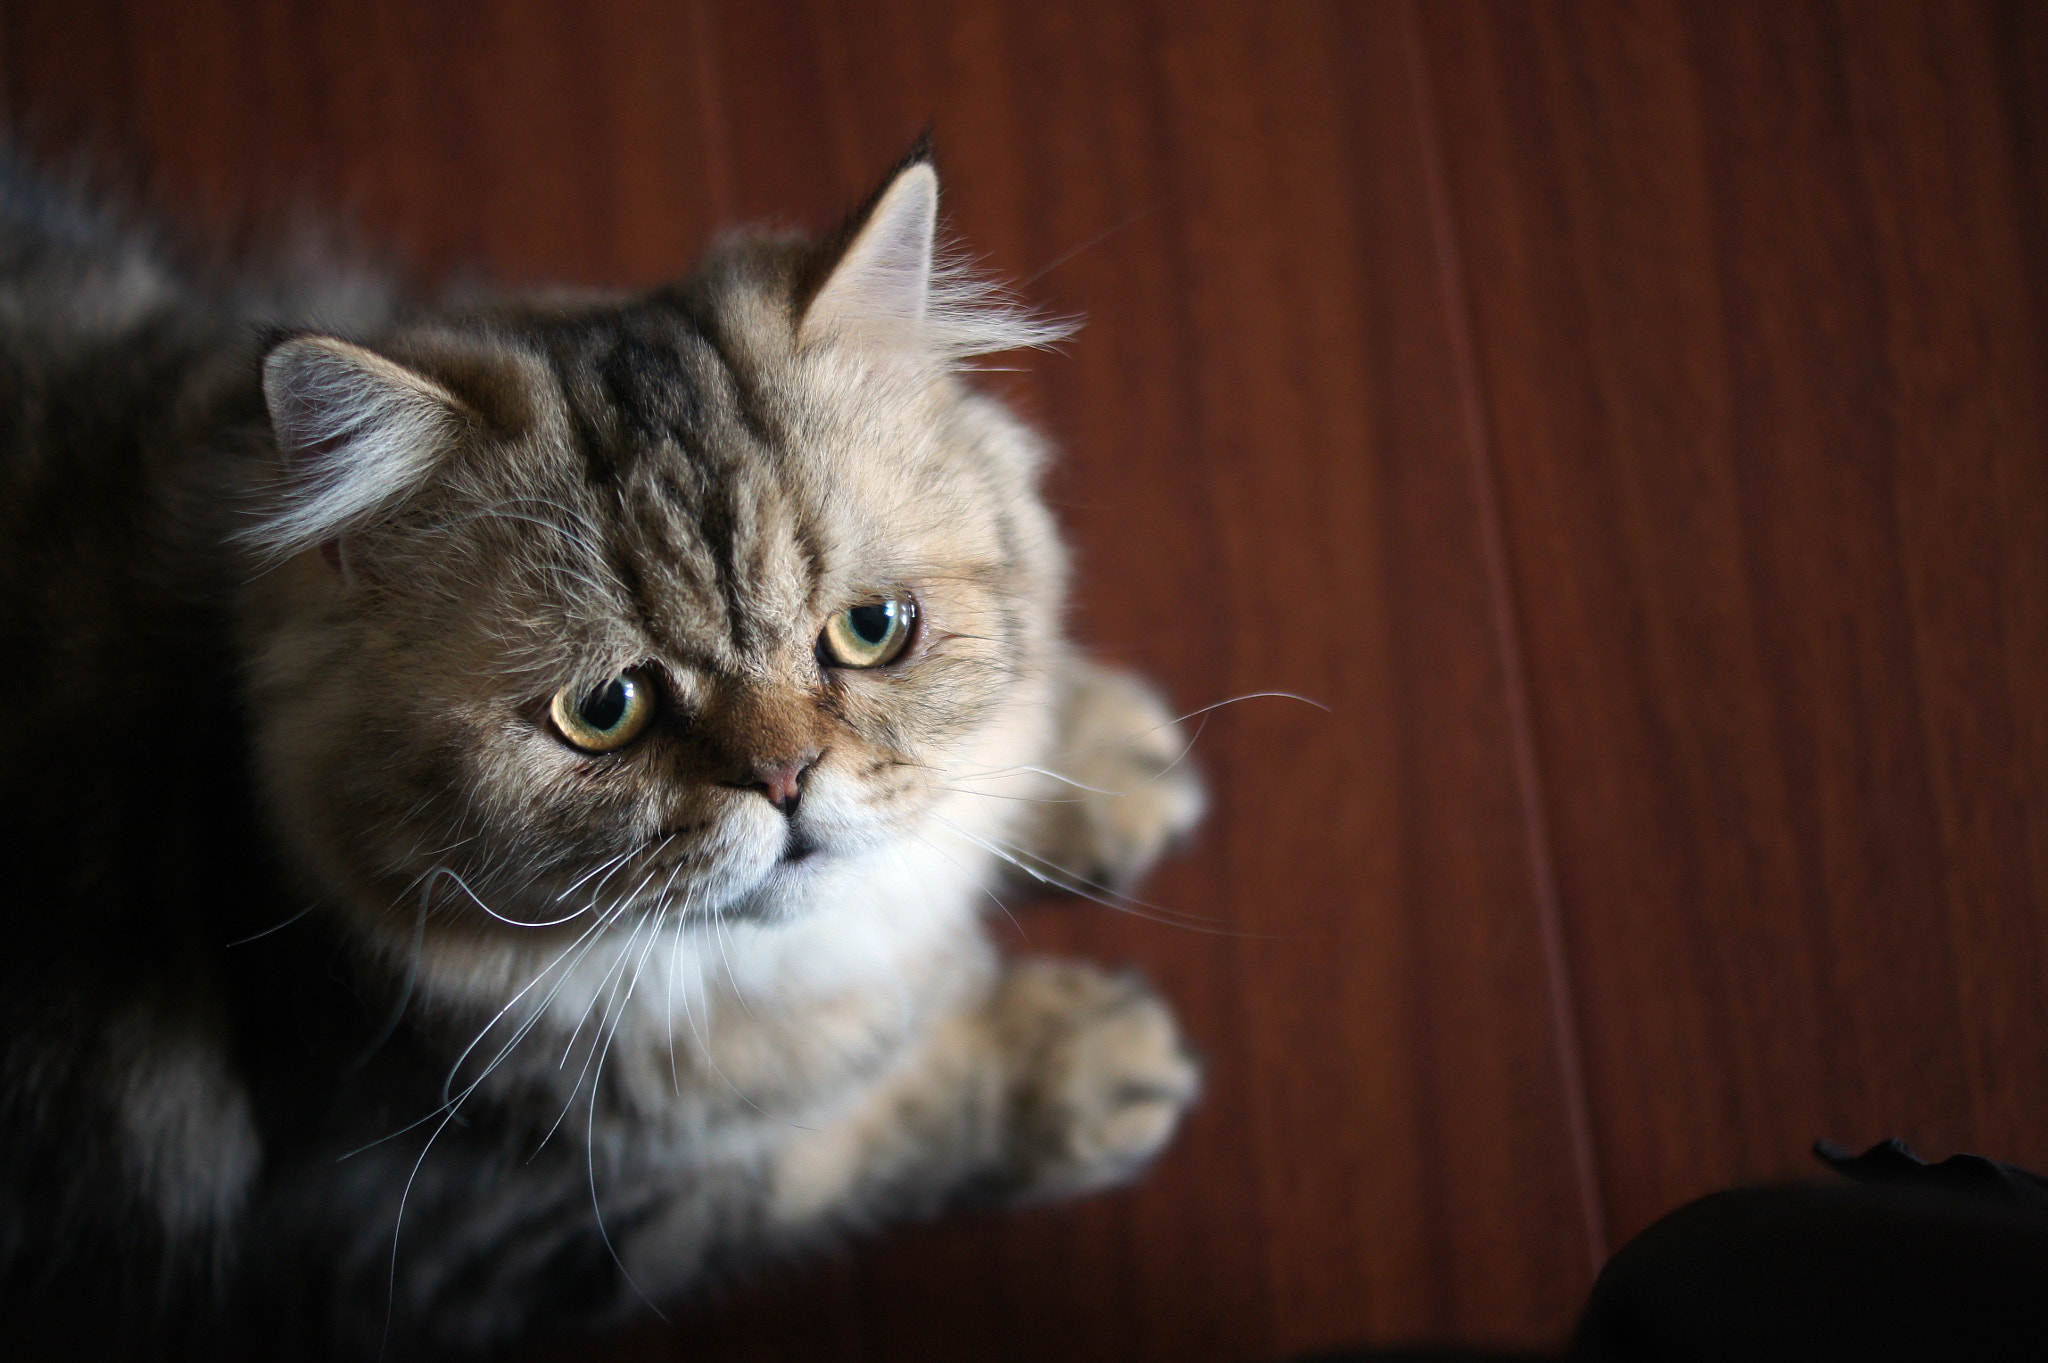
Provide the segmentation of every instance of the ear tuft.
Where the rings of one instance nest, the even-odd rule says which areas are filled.
[[[803,308],[796,335],[800,348],[831,341],[918,354],[943,364],[1006,350],[1050,345],[1072,333],[1072,323],[1035,316],[941,250],[937,237],[938,179],[923,142],[876,198],[856,227],[844,235],[846,243],[827,276]]]
[[[273,347],[263,363],[263,389],[285,474],[283,500],[242,537],[268,559],[282,558],[357,530],[422,484],[464,422],[464,408],[452,394],[431,379],[360,346],[316,334],[288,339]]]

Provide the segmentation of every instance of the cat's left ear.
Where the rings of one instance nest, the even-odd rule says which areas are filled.
[[[795,340],[800,351],[825,343],[839,343],[941,365],[1009,350],[1050,345],[1073,333],[1072,321],[1035,316],[994,284],[976,277],[943,249],[937,226],[939,183],[923,140],[870,202],[821,252],[813,266],[815,286],[800,294]]]
[[[798,327],[798,344],[801,349],[831,339],[908,351],[922,346],[931,300],[937,218],[938,178],[921,147],[872,201],[864,216],[842,234],[846,245],[804,307]]]

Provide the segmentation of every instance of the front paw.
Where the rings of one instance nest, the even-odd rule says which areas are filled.
[[[1199,1090],[1200,1072],[1169,1009],[1140,977],[1071,962],[1029,961],[1011,969],[998,1002],[1000,1022],[1017,1064],[1007,1186],[1024,1198],[1065,1195],[1106,1187],[1130,1179],[1164,1147]]]
[[[1113,892],[1127,890],[1198,824],[1207,804],[1203,783],[1187,755],[1188,739],[1154,690],[1130,674],[1079,662],[1065,700],[1062,750],[1046,765],[1064,780],[1043,805],[1038,843],[1042,856],[1060,869]]]

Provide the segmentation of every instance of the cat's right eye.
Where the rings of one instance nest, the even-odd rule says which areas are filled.
[[[592,753],[605,753],[618,750],[640,736],[654,716],[655,698],[652,684],[632,668],[591,689],[565,687],[554,695],[550,705],[550,718],[561,737],[577,749]]]

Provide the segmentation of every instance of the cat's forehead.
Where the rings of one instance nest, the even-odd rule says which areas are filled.
[[[602,485],[622,482],[650,460],[677,453],[696,464],[750,457],[763,434],[761,418],[717,327],[695,311],[658,298],[537,327],[532,338],[552,368],[570,438],[587,465],[588,476]]]
[[[539,431],[585,520],[600,529],[607,570],[631,597],[620,605],[663,654],[725,668],[807,651],[814,621],[862,595],[894,588],[982,554],[975,528],[986,518],[949,457],[942,406],[860,367],[794,352],[689,299],[658,296],[633,305],[536,330],[557,393]]]
[[[782,486],[789,495],[861,510],[840,484],[863,476],[866,463],[914,453],[927,444],[934,415],[883,384],[794,351],[787,335],[788,323],[770,307],[721,305],[681,295],[658,294],[630,306],[547,329],[539,335],[562,397],[560,439],[574,447],[592,484],[608,488],[661,488],[679,511],[702,501],[708,513],[717,514],[715,490],[722,485]]]

